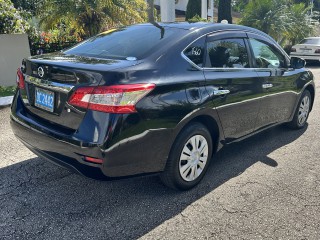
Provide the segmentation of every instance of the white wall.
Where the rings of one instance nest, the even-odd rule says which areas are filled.
[[[171,0],[162,0],[160,1],[161,11],[160,10],[161,18],[161,22],[175,22],[175,2],[174,2]]]
[[[178,2],[179,3],[175,4],[175,9],[183,11],[186,11],[186,7],[188,2],[188,0],[178,0]],[[159,5],[160,7],[160,0],[155,0],[154,3],[155,5]],[[171,0],[174,1],[176,0]]]
[[[0,86],[11,86],[16,85],[16,76],[17,68],[21,66],[22,59],[30,56],[30,51],[27,34],[0,34]]]
[[[188,0],[178,0],[178,1],[175,5],[175,9],[177,10],[186,11],[186,7],[188,2]],[[160,0],[155,0],[154,3],[156,5],[160,6]],[[211,7],[211,1],[209,1],[208,8],[210,9]],[[212,11],[209,11],[208,14],[208,16],[211,16],[212,15],[211,12]],[[171,0],[174,1],[176,0]],[[202,0],[198,0],[200,1]]]
[[[188,0],[179,0],[177,4],[175,5],[177,10],[179,10],[186,11],[186,7],[188,2]]]

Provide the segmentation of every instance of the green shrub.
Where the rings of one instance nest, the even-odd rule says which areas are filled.
[[[206,22],[209,20],[201,18],[197,13],[195,16],[189,19],[188,20],[189,23],[200,22]]]
[[[13,96],[15,92],[16,88],[16,86],[10,86],[8,87],[0,86],[0,97],[11,96]]]
[[[201,0],[189,0],[187,5],[186,14],[186,21],[190,21],[188,20],[191,19],[195,17],[196,15],[201,16]]]
[[[19,33],[23,33],[27,32],[30,28],[30,24],[25,20],[20,12],[15,8],[10,0],[0,0],[0,34],[8,34]]]

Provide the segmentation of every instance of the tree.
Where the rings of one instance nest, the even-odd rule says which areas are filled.
[[[300,4],[294,4],[288,7],[288,21],[291,23],[284,33],[284,39],[281,41],[288,40],[291,45],[295,44],[302,39],[314,33],[315,32],[315,28],[318,24],[318,22],[313,20],[308,14],[308,11],[311,9],[307,7],[302,3]]]
[[[251,0],[245,8],[244,10],[243,17],[240,22],[241,24],[256,28],[270,35],[275,39],[281,44],[284,44],[287,40],[292,44],[298,40],[311,34],[314,30],[315,22],[309,17],[307,13],[309,9],[303,3],[299,4],[295,4],[290,0]]]
[[[15,8],[10,0],[0,0],[0,34],[22,33],[26,33],[31,28],[29,24],[23,17],[17,9]]]
[[[68,26],[74,28],[77,33],[83,38],[89,37],[94,35],[106,28],[122,25],[127,25],[139,22],[144,22],[147,18],[147,5],[145,0],[94,0],[96,1],[88,0],[44,0],[43,6],[40,8],[46,11],[39,11],[38,13],[41,20],[40,24],[47,30],[61,26]]]
[[[196,16],[196,15],[201,16],[201,0],[189,0],[187,5],[186,12],[186,20],[187,22],[190,18],[191,19]]]
[[[32,13],[30,14],[35,14],[38,5],[41,0],[11,0],[11,1],[16,9],[22,9],[26,11]]]
[[[230,23],[232,23],[231,5],[231,0],[222,0],[224,1],[219,1],[218,12],[218,22],[221,22],[222,20],[226,20]]]
[[[232,3],[232,9],[237,12],[243,12],[244,9],[249,2],[249,0],[233,0]]]

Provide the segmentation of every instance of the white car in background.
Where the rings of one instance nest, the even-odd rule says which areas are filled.
[[[306,60],[311,60],[320,61],[320,37],[310,37],[302,40],[299,44],[292,46],[290,54],[291,57],[297,57],[302,58]]]

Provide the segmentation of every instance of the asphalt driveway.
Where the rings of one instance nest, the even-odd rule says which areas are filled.
[[[320,67],[313,66],[312,70],[316,77],[317,93],[314,109],[310,116],[307,128],[296,131],[289,130],[281,126],[269,130],[241,142],[230,145],[217,154],[201,184],[189,192],[177,192],[164,187],[155,176],[108,182],[94,181],[72,173],[37,157],[23,146],[14,136],[9,125],[9,108],[0,109],[0,239],[135,239],[140,237],[144,239],[316,239],[320,239],[320,84]]]

